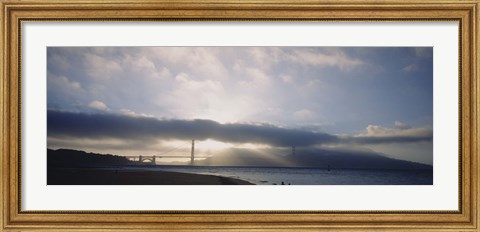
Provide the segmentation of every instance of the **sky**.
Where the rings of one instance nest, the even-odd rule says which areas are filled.
[[[195,138],[199,149],[221,150],[231,147],[290,149],[292,147],[367,150],[393,158],[429,164],[433,163],[433,48],[429,47],[48,47],[47,52],[47,140],[48,148],[68,148],[122,155],[155,155],[189,143]]]

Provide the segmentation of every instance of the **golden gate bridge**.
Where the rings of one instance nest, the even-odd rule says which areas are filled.
[[[165,152],[158,155],[153,155],[147,156],[149,155],[143,156],[145,155],[131,156],[124,156],[128,159],[132,161],[141,162],[139,163],[148,162],[155,164],[157,159],[166,158],[190,158],[190,165],[193,165],[194,163],[195,158],[207,158],[210,156],[195,156],[195,140],[192,140],[191,145],[191,150],[190,155],[184,155],[186,156],[178,155],[168,155],[168,153],[170,153],[180,148],[184,147],[184,145],[181,145],[175,148]]]
[[[201,159],[212,157],[210,156],[195,156],[195,140],[192,140],[191,145],[190,155],[168,155],[168,154],[181,148],[185,146],[185,144],[183,144],[172,149],[162,153],[158,155],[148,155],[128,156],[124,156],[128,159],[132,161],[141,162],[139,163],[148,162],[154,164],[156,164],[157,159],[168,158],[178,158],[182,159],[189,158],[190,160],[190,165],[194,165],[194,162],[196,158],[203,158]],[[291,155],[295,156],[296,152],[296,147],[292,145]]]

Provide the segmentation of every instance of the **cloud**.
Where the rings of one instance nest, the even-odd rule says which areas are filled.
[[[316,117],[315,113],[310,110],[306,109],[302,109],[302,110],[295,111],[293,114],[293,116],[296,120],[303,121],[308,121],[316,118]]]
[[[412,128],[404,124],[398,123],[396,123],[396,127],[394,128],[388,128],[376,125],[368,125],[366,129],[368,133],[361,135],[364,136],[427,136],[431,135],[432,130],[427,128]]]
[[[176,75],[175,79],[180,89],[175,90],[184,94],[189,93],[193,95],[197,94],[198,91],[198,93],[214,91],[221,91],[223,90],[223,86],[221,82],[217,81],[208,80],[200,81],[196,80],[185,73],[181,73],[177,75]]]
[[[135,56],[126,54],[121,62],[123,67],[129,67],[129,71],[134,75],[142,77],[147,77],[155,79],[162,79],[170,77],[171,73],[169,69],[165,67],[160,67],[156,64],[149,58],[144,55],[139,55]]]
[[[92,53],[85,53],[84,56],[85,62],[86,67],[88,67],[87,74],[91,77],[97,79],[108,79],[121,72],[122,68],[118,62]]]
[[[277,47],[252,47],[247,49],[248,57],[249,60],[253,66],[258,67],[259,67],[265,70],[269,70],[272,66],[276,64],[285,58],[285,54],[283,50]]]
[[[99,99],[112,110],[128,109],[140,113],[162,117],[191,119],[195,117],[206,118],[222,122],[263,121],[284,125],[295,126],[301,116],[297,113],[296,117],[291,114],[297,110],[309,109],[316,115],[311,121],[344,121],[350,114],[343,112],[356,108],[364,102],[367,108],[372,109],[374,104],[380,106],[388,99],[372,97],[387,88],[375,88],[370,79],[360,82],[352,82],[348,76],[362,77],[370,60],[349,48],[316,47],[117,47],[85,48],[48,48],[49,57],[61,56],[72,67],[68,70],[53,68],[56,59],[49,60],[49,70],[59,76],[65,76],[85,89],[84,93],[67,91],[52,95],[53,91],[49,91],[48,108],[90,111],[89,104],[92,100]],[[355,128],[338,124],[337,133],[356,130],[366,124],[355,125]],[[92,72],[103,77],[102,70],[95,72],[104,67],[114,73],[105,71],[105,75],[113,78],[89,78]],[[266,108],[281,108],[288,114],[268,114]],[[402,102],[398,94],[391,94],[391,101]],[[350,69],[361,65],[350,74],[342,72],[338,69]],[[206,71],[206,67],[218,70],[223,72]],[[409,48],[408,55],[413,56],[413,48]],[[383,107],[382,111],[389,111],[389,107]],[[352,100],[350,96],[361,96]],[[73,95],[65,101],[68,94]],[[417,97],[415,92],[410,98]],[[373,48],[361,48],[369,51]],[[219,65],[207,65],[215,62]],[[402,85],[402,89],[410,89]],[[416,113],[409,109],[409,113]],[[409,79],[400,81],[413,81]]]
[[[429,128],[413,128],[407,125],[397,121],[395,123],[395,128],[388,128],[376,125],[368,125],[366,129],[366,133],[361,134],[353,136],[348,136],[344,138],[345,141],[353,143],[362,144],[374,144],[397,143],[402,143],[425,142],[431,142],[433,138],[433,130]]]
[[[78,82],[74,81],[70,81],[67,77],[63,76],[58,76],[51,73],[48,73],[48,84],[49,90],[64,90],[68,92],[71,91],[81,91],[82,89],[81,84]]]
[[[329,49],[328,52],[322,52],[311,50],[296,50],[290,54],[290,60],[298,63],[316,66],[320,65],[321,66],[329,66],[336,67],[342,70],[349,70],[354,67],[365,64],[360,60],[349,57],[346,53],[339,49]]]
[[[163,63],[169,67],[180,69],[188,70],[189,72],[197,74],[199,77],[213,79],[223,79],[227,77],[228,71],[223,61],[219,52],[225,48],[205,47],[155,47],[146,49],[141,51],[148,56],[151,60]]]
[[[91,102],[90,102],[88,106],[93,109],[103,111],[105,111],[109,109],[106,104],[100,101],[95,100]]]
[[[119,111],[121,115],[132,117],[153,117],[152,115],[144,114],[135,112],[131,110],[127,109],[120,109],[120,111]]]
[[[417,58],[421,58],[430,57],[433,55],[433,47],[415,47],[414,49],[415,55]]]
[[[50,72],[47,72],[47,100],[49,108],[61,108],[67,106],[76,109],[84,104],[83,102],[90,100],[88,98],[85,90],[80,82],[72,80],[68,77],[63,75],[56,75]]]
[[[48,57],[47,59],[48,65],[47,63],[48,67],[56,67],[54,68],[63,71],[68,71],[71,67],[71,65],[65,58],[58,54],[52,54],[48,53]]]
[[[272,121],[271,115],[262,115],[264,108],[304,101],[310,93],[315,92],[315,98],[327,93],[317,91],[325,84],[319,80],[316,71],[314,79],[310,77],[312,70],[321,67],[330,66],[346,68],[359,63],[358,59],[350,57],[345,49],[297,47],[93,47],[50,47],[48,51],[48,70],[58,76],[68,76],[73,84],[83,88],[83,92],[63,90],[49,90],[48,107],[57,109],[90,111],[91,100],[99,99],[112,110],[127,109],[158,117],[207,118],[219,121]],[[295,70],[301,68],[302,76]],[[293,92],[288,98],[286,91]],[[302,108],[311,106],[302,104]],[[49,84],[49,89],[54,85]]]
[[[415,64],[411,64],[407,66],[406,66],[403,68],[402,69],[403,71],[408,72],[414,72],[419,70],[419,67]]]
[[[412,128],[412,127],[404,123],[399,121],[395,121],[394,124],[395,128],[398,129],[408,129]]]
[[[181,73],[176,75],[172,90],[169,90],[169,94],[164,94],[164,100],[169,106],[169,110],[175,115],[182,115],[183,118],[189,118],[194,116],[192,115],[200,115],[214,108],[217,103],[224,94],[224,87],[221,81],[209,80],[201,80],[191,76],[186,73]]]
[[[369,144],[413,142],[431,141],[432,137],[431,130],[422,128],[400,129],[394,129],[371,125],[367,126],[367,133],[355,136],[340,136],[306,130],[283,128],[267,124],[251,124],[233,123],[223,124],[210,120],[180,120],[176,119],[164,120],[148,117],[132,117],[123,115],[105,114],[91,114],[67,112],[48,110],[48,138],[62,138],[62,137],[87,139],[123,139],[131,142],[131,140],[150,141],[154,142],[160,140],[189,140],[193,139],[202,140],[212,139],[223,142],[241,144],[249,143],[262,144],[278,147],[300,146],[305,147],[326,144],[346,144],[350,143]]]
[[[269,85],[271,81],[271,79],[269,75],[262,70],[257,68],[249,67],[245,67],[247,68],[243,68],[245,77],[239,81],[239,84],[244,86],[244,87],[257,89],[258,88],[263,88]]]
[[[139,140],[168,139],[185,140],[196,139],[200,140],[213,139],[219,141],[233,143],[253,143],[284,147],[293,146],[308,146],[330,142],[334,142],[337,138],[335,136],[322,133],[282,128],[264,124],[260,125],[240,124],[223,124],[210,120],[159,120],[154,118],[140,117],[132,117],[120,115],[106,114],[90,114],[66,112],[48,110],[48,137],[96,138],[117,138],[129,140]]]
[[[280,74],[280,77],[283,82],[288,84],[293,83],[294,80],[293,79],[291,75],[282,74],[281,76]]]

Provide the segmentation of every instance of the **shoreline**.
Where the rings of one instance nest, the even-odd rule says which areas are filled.
[[[129,169],[129,170],[118,168],[86,168],[47,168],[47,185],[254,185],[254,184],[244,180],[226,177],[211,175],[184,173],[168,171],[152,170],[139,170]]]

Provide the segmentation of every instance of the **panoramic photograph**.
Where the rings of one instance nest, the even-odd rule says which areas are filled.
[[[47,47],[47,185],[433,185],[433,47],[244,47],[195,47]]]

